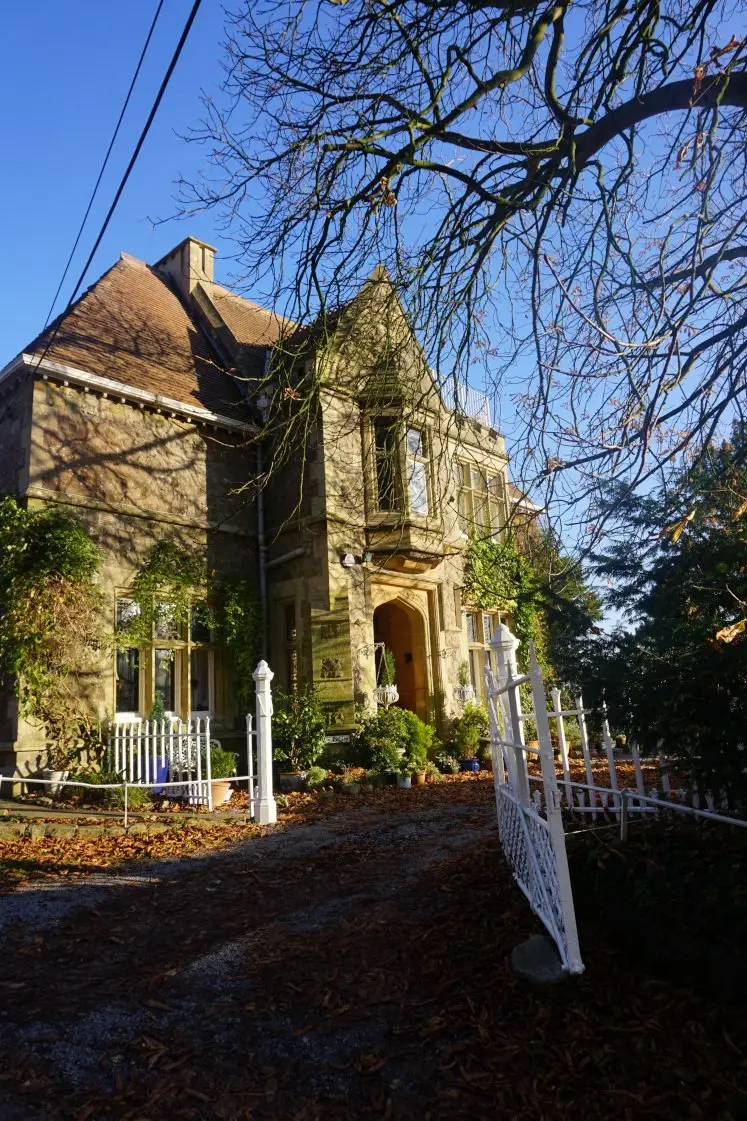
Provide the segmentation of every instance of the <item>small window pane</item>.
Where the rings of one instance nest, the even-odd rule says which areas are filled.
[[[414,429],[407,429],[407,449],[410,454],[420,457],[424,457],[424,444],[422,431]]]
[[[155,696],[160,696],[163,702],[164,709],[168,712],[175,712],[175,657],[173,651],[169,649],[155,649],[154,690]]]
[[[478,697],[481,692],[480,684],[481,678],[480,655],[480,650],[469,650],[469,663],[471,683]]]
[[[190,614],[190,633],[191,641],[195,643],[206,643],[211,641],[211,636],[208,613],[208,609],[206,604],[199,603],[192,606]]]
[[[493,617],[488,614],[483,614],[483,631],[485,644],[489,644],[492,640],[493,636]]]
[[[157,603],[155,613],[155,637],[162,639],[175,639],[179,638],[176,620],[176,612],[175,605],[170,603]]]
[[[427,487],[427,477],[425,464],[418,461],[413,461],[410,466],[410,506],[413,513],[427,516],[429,509]]]
[[[127,631],[138,617],[141,613],[140,605],[132,599],[126,598],[118,598],[116,601],[116,625],[118,630],[123,631]]]
[[[210,710],[209,680],[209,661],[212,654],[206,648],[193,649],[190,656],[190,707],[192,712],[206,712]]]
[[[116,657],[116,713],[139,713],[140,705],[140,694],[139,685],[140,679],[139,652],[138,648],[118,649]]]
[[[396,487],[396,427],[390,423],[377,423],[375,427],[375,444],[378,502],[379,508],[383,510],[393,510],[397,508]]]
[[[477,629],[477,616],[473,613],[466,613],[466,624],[468,643],[473,644],[478,642]]]

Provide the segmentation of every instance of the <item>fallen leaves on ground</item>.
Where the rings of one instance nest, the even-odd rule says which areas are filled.
[[[634,946],[622,948],[615,928],[591,906],[580,927],[586,974],[540,990],[521,983],[507,966],[510,950],[536,926],[504,863],[488,810],[491,787],[484,782],[458,786],[476,812],[467,814],[437,788],[411,798],[407,815],[355,813],[327,817],[313,846],[294,847],[290,829],[269,859],[249,850],[246,864],[226,854],[148,892],[125,893],[72,915],[38,945],[21,935],[7,942],[0,988],[7,1022],[17,1034],[0,1055],[0,1083],[27,1116],[48,1116],[51,1121],[203,1121],[486,1121],[504,1117],[519,1121],[625,1121],[744,1117],[747,1041],[742,1013],[693,996],[686,976],[663,982],[642,967]],[[80,1039],[85,1078],[70,1083],[54,1060]],[[104,1025],[110,1036],[97,1063],[84,1068],[91,1026]],[[455,854],[439,859],[439,840],[477,827],[483,831]],[[418,839],[432,810],[430,860],[418,866]],[[44,1023],[42,1038],[29,1038],[29,1025]],[[392,810],[405,797],[392,791]]]
[[[190,855],[221,849],[267,832],[267,828],[244,822],[232,822],[227,813],[224,820],[205,828],[188,824],[160,833],[130,833],[118,836],[92,836],[24,838],[0,841],[0,895],[14,890],[34,879],[81,878],[88,874],[117,870],[132,862]],[[319,793],[290,793],[282,797],[278,825],[283,827],[332,816],[354,808],[378,808],[390,813],[410,812],[424,801],[430,806],[469,803],[486,804],[492,796],[492,775],[483,772],[477,775],[454,775],[440,783],[417,786],[407,790],[386,786],[356,795],[338,794],[330,800]],[[239,792],[233,798],[234,810],[246,805],[246,795]],[[119,823],[101,819],[104,825]]]

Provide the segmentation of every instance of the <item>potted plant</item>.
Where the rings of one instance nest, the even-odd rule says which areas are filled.
[[[55,797],[63,794],[65,781],[69,776],[70,772],[69,768],[73,760],[70,753],[66,752],[55,745],[47,751],[47,766],[40,769],[40,774],[43,779],[47,780],[48,784],[43,791]]]
[[[156,783],[152,790],[153,794],[165,792],[163,784],[168,781],[169,773],[169,766],[167,761],[161,762],[160,754],[156,756],[155,763],[149,752],[146,751],[144,761],[144,781],[149,784]],[[152,729],[168,720],[162,694],[157,693],[148,719]],[[171,726],[169,722],[166,731]],[[235,770],[231,773],[235,774]]]
[[[396,662],[392,651],[384,646],[379,669],[382,679],[376,689],[377,703],[388,708],[399,700],[399,693],[395,682],[396,668]]]
[[[286,694],[277,689],[274,697],[275,707],[272,719],[273,749],[274,759],[284,767],[279,774],[279,787],[286,790],[302,790],[307,778],[307,771],[314,765],[326,747],[326,727],[324,709],[318,692],[312,684],[307,683],[295,694]]]
[[[222,748],[219,742],[211,740],[210,749],[210,757],[212,800],[212,804],[214,808],[225,803],[230,799],[232,793],[231,778],[237,774],[237,755]]]
[[[458,670],[458,682],[454,690],[456,699],[464,705],[474,700],[475,694],[474,688],[471,682],[469,666],[466,661],[462,661]]]
[[[475,702],[469,702],[465,707],[463,714],[456,723],[455,734],[455,741],[459,756],[461,770],[467,772],[479,772],[480,764],[477,754],[481,739],[486,735],[488,728],[488,716],[484,708]]]
[[[383,777],[390,776],[392,782],[397,780],[393,777],[406,768],[406,755],[410,739],[407,717],[404,710],[397,708],[382,708],[374,715],[368,717],[363,720],[355,737],[354,746],[357,758],[361,765]]]
[[[435,755],[435,764],[441,774],[454,774],[458,772],[460,768],[459,761],[453,753],[444,749]]]

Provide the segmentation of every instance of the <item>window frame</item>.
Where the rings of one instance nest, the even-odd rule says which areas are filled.
[[[471,682],[475,692],[475,698],[483,703],[487,701],[484,676],[485,665],[489,665],[493,673],[497,673],[497,657],[490,644],[490,640],[501,620],[501,613],[472,609],[463,610],[463,631],[467,647]],[[486,618],[490,620],[491,637],[488,637],[485,622]],[[470,637],[470,618],[473,622],[474,639]],[[476,660],[480,673],[475,672],[474,664]]]
[[[119,723],[143,722],[155,703],[156,691],[156,651],[169,650],[173,660],[173,694],[174,707],[166,710],[166,718],[187,720],[209,718],[214,720],[216,713],[216,645],[211,634],[209,640],[194,639],[192,610],[203,601],[195,601],[186,626],[172,632],[173,637],[162,637],[159,631],[157,612],[154,618],[152,635],[149,644],[139,647],[120,647],[114,653],[114,722]],[[117,711],[117,686],[118,682],[117,657],[119,650],[138,650],[139,674],[138,691],[140,712]],[[208,684],[208,710],[192,710],[192,653],[196,650],[207,650]],[[126,601],[133,602],[129,589],[115,592],[115,623],[120,622],[119,604]]]

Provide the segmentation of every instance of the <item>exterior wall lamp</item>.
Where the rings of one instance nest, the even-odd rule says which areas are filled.
[[[362,564],[369,564],[373,559],[373,553],[369,552],[364,552],[361,556],[357,556],[351,553],[346,553],[341,556],[340,562],[343,567],[349,569]]]

